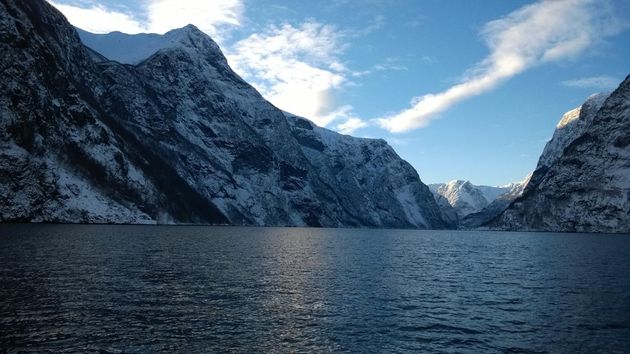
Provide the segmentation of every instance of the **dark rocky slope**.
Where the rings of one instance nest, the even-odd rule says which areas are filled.
[[[192,25],[176,31],[176,44],[162,49],[135,65],[121,64],[83,46],[76,32],[60,13],[43,1],[0,0],[0,69],[4,78],[0,83],[0,218],[4,221],[105,222],[166,222],[328,226],[442,228],[450,226],[441,216],[430,192],[410,165],[399,158],[384,141],[349,137],[322,129],[303,119],[286,115],[268,102],[231,70],[217,45]]]

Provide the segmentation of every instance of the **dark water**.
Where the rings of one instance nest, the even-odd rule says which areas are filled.
[[[630,352],[630,236],[465,232],[245,228],[113,226],[52,226],[0,225],[0,350],[150,352],[163,350],[185,352],[213,351],[260,352],[397,352],[414,351],[437,352]]]

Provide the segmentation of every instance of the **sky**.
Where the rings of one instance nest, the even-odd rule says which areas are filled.
[[[221,47],[233,69],[280,109],[309,118],[320,126],[359,137],[383,138],[391,144],[399,155],[414,166],[424,183],[436,183],[465,178],[476,184],[501,185],[521,180],[535,168],[538,158],[562,114],[578,106],[591,94],[614,90],[630,72],[630,0],[467,1],[463,0],[345,0],[313,1],[276,0],[49,0],[76,26],[91,32],[160,33],[192,23],[212,37]]]

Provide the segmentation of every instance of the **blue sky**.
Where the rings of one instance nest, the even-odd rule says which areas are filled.
[[[164,32],[191,22],[212,36],[221,46],[235,70],[278,107],[306,117],[329,128],[358,136],[383,138],[389,141],[400,155],[414,166],[425,184],[466,178],[477,184],[499,185],[523,179],[535,167],[538,157],[563,113],[579,105],[592,93],[611,90],[630,73],[629,0],[480,1],[446,0],[364,0],[302,1],[280,0],[153,0],[131,1],[107,0],[53,0],[53,4],[63,11],[73,24],[93,32]]]

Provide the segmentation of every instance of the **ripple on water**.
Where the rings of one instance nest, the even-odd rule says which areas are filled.
[[[544,352],[621,352],[630,347],[630,262],[630,238],[626,236],[473,232],[200,227],[0,225],[0,351],[50,351],[151,352],[155,351],[226,352],[398,352],[402,351],[539,353]]]

